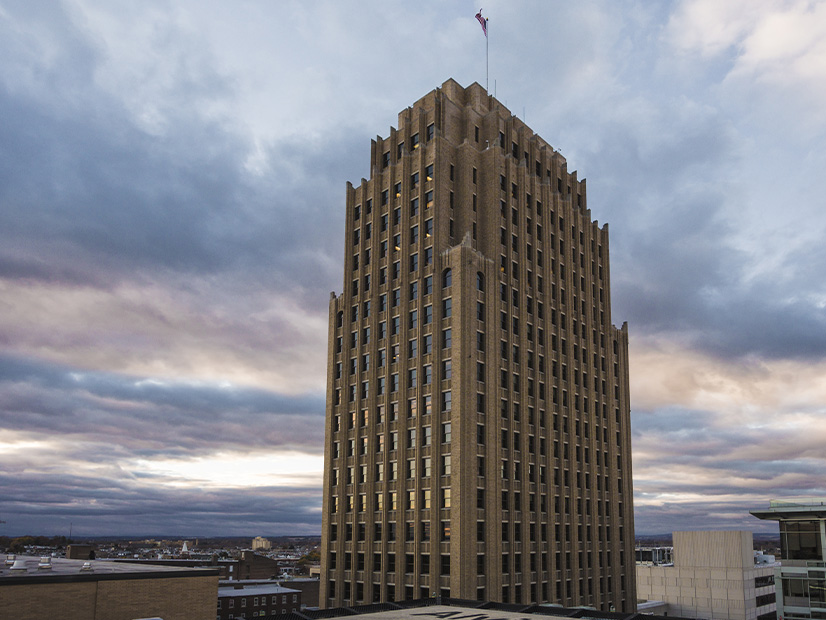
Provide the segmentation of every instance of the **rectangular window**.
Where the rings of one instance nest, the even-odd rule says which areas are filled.
[[[450,390],[442,392],[442,411],[445,412],[450,411],[452,407],[452,394]]]
[[[442,380],[450,380],[452,376],[452,360],[448,359],[442,361]]]

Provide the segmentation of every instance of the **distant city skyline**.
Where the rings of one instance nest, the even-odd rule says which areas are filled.
[[[194,536],[320,534],[327,313],[330,291],[340,292],[345,182],[370,176],[365,164],[376,128],[392,126],[398,110],[452,77],[464,85],[485,82],[485,39],[470,3],[345,2],[275,6],[184,1],[115,5],[69,0],[59,4],[0,3],[0,502],[0,535],[67,534],[71,523],[75,536],[175,532]],[[610,226],[614,323],[629,322],[635,527],[639,534],[719,528],[772,532],[772,526],[747,514],[778,496],[826,496],[826,212],[822,209],[826,186],[826,5],[812,2],[683,0],[662,5],[630,0],[576,4],[531,0],[516,5],[499,0],[484,6],[490,37],[490,86],[500,100],[564,155],[570,168],[586,179],[593,218]],[[418,59],[401,68],[396,58]]]

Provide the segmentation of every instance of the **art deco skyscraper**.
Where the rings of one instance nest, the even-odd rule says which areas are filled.
[[[343,293],[331,296],[324,482],[321,607],[443,596],[516,603],[545,602],[630,611],[635,609],[634,548],[626,325],[618,329],[611,324],[607,226],[600,228],[587,210],[585,183],[567,171],[565,159],[476,83],[465,89],[451,79],[398,115],[398,128],[371,143],[371,178],[347,189]]]

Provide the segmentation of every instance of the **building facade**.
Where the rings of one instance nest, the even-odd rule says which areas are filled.
[[[763,556],[754,554],[752,533],[747,531],[694,531],[673,533],[673,565],[664,565],[647,562],[637,563],[637,594],[639,598],[667,603],[663,615],[687,618],[711,618],[723,620],[775,620],[774,564],[762,563]]]
[[[215,609],[218,586],[218,572],[213,569],[198,569],[167,566],[141,565],[94,560],[79,560],[45,557],[18,557],[8,557],[6,564],[0,564],[0,618],[13,618],[17,620],[41,620],[45,618],[60,618],[64,620],[132,620],[139,618],[160,617],[166,620],[213,620],[216,616]]]
[[[372,142],[369,179],[347,186],[343,293],[331,296],[330,310],[320,606],[326,607],[439,596],[515,603],[546,602],[621,610],[635,609],[634,545],[629,416],[627,329],[611,323],[607,226],[600,227],[587,208],[585,183],[569,172],[564,158],[476,83],[465,89],[451,79],[398,115],[398,127]]]
[[[230,620],[260,618],[267,618],[277,615],[284,615],[300,611],[302,593],[298,590],[283,587],[275,583],[266,584],[257,583],[253,584],[237,584],[219,587],[217,603],[217,620]]]
[[[781,554],[780,566],[774,570],[777,583],[777,613],[780,620],[826,619],[826,498],[807,498],[791,500],[772,500],[768,509],[751,511],[751,514],[761,519],[778,521],[780,530]]]

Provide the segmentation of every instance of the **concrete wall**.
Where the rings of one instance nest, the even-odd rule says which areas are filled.
[[[688,618],[707,618],[737,620],[754,620],[761,614],[773,611],[774,605],[755,607],[756,595],[773,592],[774,585],[755,589],[754,584],[755,577],[774,574],[774,568],[770,566],[753,566],[752,533],[745,531],[717,531],[713,532],[675,532],[673,536],[675,566],[637,566],[637,594],[640,599],[664,601],[668,604],[668,614]]]

